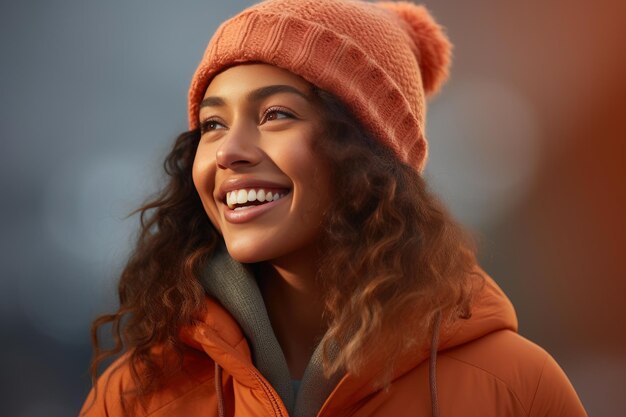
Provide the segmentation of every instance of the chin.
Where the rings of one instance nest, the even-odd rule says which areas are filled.
[[[257,263],[269,259],[268,254],[257,244],[250,244],[247,242],[230,242],[226,241],[227,250],[230,256],[235,260],[241,263]]]

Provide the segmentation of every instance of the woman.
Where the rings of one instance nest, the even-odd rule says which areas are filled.
[[[95,321],[93,329],[95,352],[92,375],[102,360],[124,350],[124,354],[101,376],[81,411],[85,416],[348,416],[541,416],[554,415],[585,416],[585,412],[563,371],[545,351],[518,335],[515,314],[509,300],[476,263],[474,244],[428,191],[421,175],[428,152],[424,135],[425,95],[435,92],[447,77],[450,43],[424,8],[408,3],[376,3],[330,0],[269,0],[248,9],[223,24],[214,35],[192,81],[189,96],[190,130],[179,137],[164,165],[171,181],[158,197],[141,208],[142,228],[138,243],[120,279],[120,310]],[[110,322],[117,345],[108,351],[97,341],[98,328]]]

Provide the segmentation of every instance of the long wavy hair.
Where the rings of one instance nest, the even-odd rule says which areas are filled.
[[[324,367],[327,374],[342,370],[358,373],[371,353],[371,340],[382,337],[389,355],[396,356],[427,338],[435,316],[441,314],[450,319],[467,316],[469,312],[476,249],[473,240],[454,220],[429,190],[423,178],[411,167],[400,162],[389,149],[370,136],[343,105],[329,93],[313,88],[324,121],[313,149],[327,160],[334,181],[331,192],[343,198],[335,198],[325,217],[323,227],[325,231],[318,277],[326,297],[325,313],[330,326],[322,341],[324,349]],[[119,286],[119,309],[114,313],[101,316],[94,321],[91,332],[94,354],[90,370],[94,387],[100,363],[124,351],[140,397],[157,389],[161,380],[182,365],[180,361],[166,366],[155,356],[155,348],[176,352],[181,359],[185,348],[178,335],[181,327],[193,323],[199,312],[203,311],[205,292],[198,279],[202,265],[207,262],[221,237],[208,219],[192,181],[192,167],[200,136],[198,129],[180,134],[163,165],[170,180],[162,191],[133,213],[140,213],[140,228],[136,245],[121,275]],[[98,337],[102,327],[110,324],[114,344],[106,349]],[[398,323],[415,322],[410,333],[398,331]]]
[[[459,318],[469,318],[472,297],[482,284],[482,277],[476,268],[476,243],[470,233],[457,223],[428,187],[423,177],[412,167],[399,161],[393,152],[366,132],[340,101],[326,92],[317,90],[327,128],[313,147],[330,161],[330,176],[333,180],[333,194],[342,198],[335,198],[325,217],[325,232],[318,280],[325,290],[326,312],[330,319],[330,325],[322,341],[327,375],[343,369],[358,374],[374,352],[384,349],[389,367],[374,382],[383,386],[389,382],[395,358],[426,341],[438,315],[446,325]],[[385,344],[373,344],[370,340],[384,340]]]

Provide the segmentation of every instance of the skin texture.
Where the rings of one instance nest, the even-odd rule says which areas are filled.
[[[315,281],[321,220],[330,201],[329,182],[323,162],[310,148],[323,122],[311,96],[311,85],[301,78],[285,70],[265,64],[253,64],[232,67],[217,75],[206,90],[199,115],[202,135],[194,161],[193,180],[207,214],[214,225],[221,233],[231,256],[239,262],[256,264],[255,270],[271,321],[294,378],[300,378],[315,346],[326,329],[322,317],[323,303]],[[224,190],[269,188],[268,183],[285,195],[260,213],[242,221],[233,219],[234,212],[225,203]]]

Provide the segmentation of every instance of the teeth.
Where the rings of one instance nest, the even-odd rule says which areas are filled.
[[[254,202],[255,200],[261,202],[268,202],[275,201],[283,197],[286,194],[280,194],[277,192],[266,191],[263,189],[240,189],[226,193],[226,202],[229,208],[237,210],[250,207],[251,206],[235,207],[236,204],[244,204],[248,202]]]
[[[242,189],[237,192],[237,201],[236,199],[237,204],[242,204],[247,202],[248,200],[247,195],[249,194],[246,192],[247,191]]]
[[[253,189],[252,189],[248,191],[247,196],[247,201],[252,201],[256,200],[256,191]]]
[[[232,208],[236,203],[236,193],[232,192],[231,192],[227,194],[227,202],[228,206]]]

